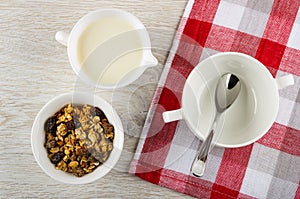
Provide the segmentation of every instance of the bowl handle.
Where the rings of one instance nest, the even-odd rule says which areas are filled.
[[[181,120],[183,117],[182,113],[182,109],[179,109],[175,110],[163,112],[163,114],[162,114],[164,122],[166,123],[178,120]]]
[[[294,84],[294,80],[293,75],[289,74],[290,75],[286,75],[281,77],[275,78],[275,79],[278,89],[281,89]]]
[[[65,46],[67,46],[68,43],[69,33],[64,32],[62,31],[58,31],[55,36],[55,39],[60,43]]]

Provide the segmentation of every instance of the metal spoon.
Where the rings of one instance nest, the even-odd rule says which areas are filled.
[[[223,75],[222,76],[219,80],[215,91],[215,101],[216,111],[214,120],[210,132],[206,138],[203,142],[195,159],[192,165],[191,170],[192,174],[197,177],[201,177],[204,173],[205,167],[205,165],[209,151],[211,147],[211,144],[214,134],[216,134],[215,130],[220,117],[223,112],[225,111],[233,104],[237,97],[240,92],[241,86],[241,84],[239,78],[232,74],[228,73]]]

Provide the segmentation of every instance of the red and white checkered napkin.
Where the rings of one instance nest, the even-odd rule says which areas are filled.
[[[151,105],[135,156],[131,164],[130,172],[150,182],[190,195],[201,198],[276,198],[280,199],[295,198],[300,198],[300,66],[300,0],[294,0],[220,0],[196,1],[189,1],[178,31],[170,55]],[[267,67],[274,77],[290,74],[294,75],[295,84],[280,91],[280,106],[277,119],[267,134],[255,143],[245,147],[233,149],[227,149],[215,147],[209,157],[205,173],[202,178],[195,178],[190,173],[190,167],[198,149],[200,142],[191,132],[184,121],[174,122],[164,124],[162,117],[162,111],[179,109],[184,82],[195,65],[207,56],[222,51],[235,51],[245,53],[258,59]]]

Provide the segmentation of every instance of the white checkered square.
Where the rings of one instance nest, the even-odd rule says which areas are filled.
[[[211,56],[220,52],[221,51],[217,51],[210,48],[204,48],[203,50],[200,58],[199,61],[200,62]]]
[[[248,168],[247,168],[246,172],[242,185],[240,192],[251,196],[255,198],[261,198],[259,199],[267,198],[268,190],[269,187],[272,180],[272,175],[262,172]]]
[[[287,45],[289,47],[294,48],[298,50],[300,50],[300,7],[297,13],[296,20],[292,28],[291,35],[290,33],[289,39]]]
[[[256,0],[247,0],[247,7],[252,9],[255,10],[269,14],[269,12],[270,14],[273,6],[273,4],[274,0],[264,0],[260,1]]]
[[[206,166],[204,174],[204,175],[200,178],[211,182],[215,182],[216,181],[216,177],[218,173],[219,168],[221,164],[222,159],[224,152],[224,148],[218,147],[214,147],[209,153],[208,160],[207,158]],[[200,145],[199,146],[200,148]]]
[[[180,121],[177,126],[177,128],[167,157],[164,166],[164,168],[176,171],[176,172],[180,172],[184,174],[189,175],[191,166],[200,146],[200,140],[190,133],[184,121]],[[205,173],[202,178],[203,179],[213,182],[215,181],[217,174],[222,158],[223,152],[224,154],[224,149],[222,148],[215,147],[210,153],[207,163]]]
[[[296,23],[294,23],[289,39],[287,45],[289,47],[294,48],[298,50],[300,50],[300,24]]]
[[[170,169],[179,172],[189,175],[190,171],[188,166],[185,165],[191,165],[200,141],[192,134],[186,124],[186,123],[182,120],[178,122],[178,123],[175,134],[170,147],[169,152],[165,161],[164,168]]]
[[[169,153],[165,162],[165,164],[164,168],[176,171],[188,175],[190,174],[190,169],[193,161],[196,156],[197,152],[197,150],[195,150],[174,144],[172,144]],[[213,155],[213,151],[209,156],[206,163],[206,169],[204,175],[200,178],[211,182],[214,182],[216,178],[218,170],[220,166],[222,158],[218,155]],[[219,154],[220,150],[218,149],[217,149]],[[224,149],[220,151],[224,152]]]
[[[246,6],[248,1],[249,0],[224,0],[230,3],[237,4],[242,6]]]
[[[296,184],[298,184],[300,179],[300,157],[291,155],[287,153],[283,152],[281,152],[277,160],[276,170],[275,171],[273,175],[274,176],[283,180],[295,183]]]
[[[248,165],[248,167],[254,170],[266,173],[272,175],[273,175],[274,172],[276,167],[277,159],[280,153],[278,150],[261,145],[262,144],[255,143],[253,147],[250,159]]]
[[[215,18],[213,23],[218,25],[222,26],[236,30],[238,30],[245,8],[245,7],[235,4],[224,1],[221,1],[218,8]]]
[[[277,117],[275,121],[277,121],[276,122],[289,127],[300,130],[300,124],[298,118],[298,117],[300,114],[300,104],[285,98],[281,97],[279,97],[279,109]]]
[[[296,23],[300,24],[300,8],[299,6],[298,11],[296,16],[295,23]]]
[[[190,148],[196,150],[198,147],[198,143],[200,142],[191,131],[184,120],[179,120],[177,126],[173,140],[172,139],[172,144],[173,144],[184,147]],[[177,152],[178,154],[178,151]]]
[[[239,29],[242,33],[243,32],[259,37],[262,37],[263,34],[268,20],[269,15],[265,13],[248,8],[246,8],[244,12],[244,14],[240,24]]]
[[[267,198],[278,199],[293,199],[295,198],[295,194],[297,190],[298,184],[293,183],[288,181],[283,180],[279,178],[273,178],[271,184],[271,185],[268,191],[268,195]]]
[[[186,165],[191,165],[193,160],[193,156],[194,158],[196,154],[196,151],[186,147],[181,146],[174,144],[172,144],[169,151],[168,155],[165,162],[164,168],[172,170],[188,175],[190,174],[190,168]]]

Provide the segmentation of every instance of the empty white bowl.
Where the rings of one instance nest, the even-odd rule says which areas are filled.
[[[163,118],[165,122],[169,122],[177,120],[184,119],[190,128],[199,139],[204,139],[208,135],[214,116],[215,111],[214,98],[215,89],[219,79],[223,74],[230,73],[234,73],[241,81],[242,85],[240,94],[230,108],[223,113],[218,125],[220,133],[215,144],[222,147],[233,148],[240,147],[248,145],[258,140],[269,130],[276,118],[279,106],[279,98],[278,89],[294,84],[293,76],[289,75],[274,79],[271,74],[263,64],[254,58],[245,54],[234,52],[222,52],[209,57],[198,64],[189,75],[184,86],[182,97],[182,106],[180,109],[169,111],[163,113]]]
[[[51,100],[40,110],[35,119],[32,127],[31,140],[32,150],[35,158],[37,162],[44,172],[51,177],[56,180],[64,183],[73,184],[83,184],[91,182],[96,180],[102,177],[108,173],[114,166],[117,162],[121,154],[123,147],[124,137],[122,124],[120,119],[116,112],[111,105],[101,98],[93,95],[94,96],[84,93],[69,93],[58,96]],[[45,137],[44,124],[47,119],[53,115],[68,103],[81,104],[87,104],[98,107],[104,112],[108,120],[114,127],[115,135],[113,143],[113,149],[109,157],[103,164],[98,167],[92,172],[81,177],[77,177],[69,173],[59,170],[55,170],[55,165],[51,163],[46,150],[44,146],[45,141]]]

